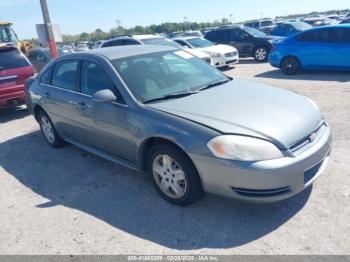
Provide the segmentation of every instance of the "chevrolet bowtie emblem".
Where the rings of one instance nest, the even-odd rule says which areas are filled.
[[[309,141],[312,142],[316,139],[317,135],[316,133],[312,133],[309,137]]]

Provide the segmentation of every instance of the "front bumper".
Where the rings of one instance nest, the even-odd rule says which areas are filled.
[[[211,57],[212,63],[212,65],[218,68],[225,67],[230,65],[237,64],[239,61],[239,57],[237,54],[236,56],[230,57],[226,57],[224,56],[216,58]]]
[[[271,66],[278,68],[280,68],[280,63],[281,65],[282,58],[281,54],[277,51],[272,51],[274,52],[270,52],[268,60]]]
[[[321,138],[311,147],[305,151],[295,156],[256,162],[244,162],[220,159],[213,157],[198,155],[190,155],[201,177],[203,187],[206,192],[233,198],[259,202],[271,202],[286,199],[296,194],[310,186],[324,170],[328,161],[331,149],[332,142],[330,129],[328,126]]]

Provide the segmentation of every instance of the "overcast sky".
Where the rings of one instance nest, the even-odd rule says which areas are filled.
[[[313,11],[323,11],[333,9],[343,9],[350,8],[350,0],[263,0],[252,0],[248,1],[238,0],[132,0],[47,0],[51,17],[53,23],[59,24],[63,34],[75,34],[83,32],[91,32],[98,28],[108,31],[117,25],[116,20],[120,20],[123,26],[130,27],[137,25],[143,25],[158,24],[164,22],[182,22],[186,16],[189,21],[211,21],[225,17],[229,18],[231,13],[237,21],[258,18],[262,16],[267,17],[297,13],[305,13]],[[0,0],[0,20],[13,22],[15,31],[21,39],[36,37],[35,23],[42,23],[42,17],[39,0]]]

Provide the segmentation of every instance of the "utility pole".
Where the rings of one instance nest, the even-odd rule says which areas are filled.
[[[185,29],[186,32],[187,30],[187,19],[189,18],[185,17],[184,16]]]
[[[44,21],[44,24],[46,29],[48,40],[48,45],[50,49],[51,57],[54,58],[58,57],[58,54],[56,44],[54,39],[54,35],[51,22],[50,19],[48,9],[46,0],[40,0],[41,7]]]
[[[120,34],[119,29],[121,25],[121,21],[119,19],[115,20],[115,21],[117,25],[117,32],[119,35],[119,32]]]

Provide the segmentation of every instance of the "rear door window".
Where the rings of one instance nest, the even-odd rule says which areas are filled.
[[[223,41],[225,42],[229,41],[230,37],[230,30],[224,29],[226,30],[220,30],[218,33],[218,39],[219,41]]]
[[[52,81],[52,85],[58,87],[69,90],[74,91],[76,91],[77,83],[77,73],[78,69],[79,61],[75,60],[69,60],[71,61],[58,62],[55,66],[53,72]]]
[[[314,30],[306,32],[303,34],[298,36],[297,40],[304,42],[332,42],[332,40],[330,34],[330,30],[326,29],[317,29],[319,30]]]
[[[350,44],[350,29],[346,28],[333,28],[335,29],[331,29],[330,33],[330,37],[331,37],[333,43],[338,43],[343,44],[341,43]]]
[[[0,70],[6,70],[18,68],[23,67],[27,67],[31,65],[29,63],[23,54],[15,48],[0,48]]]
[[[103,43],[103,47],[109,47],[116,46],[120,46],[124,45],[123,40],[116,40],[108,42],[104,44]]]
[[[205,38],[211,41],[216,42],[218,39],[217,34],[218,36],[218,32],[215,30],[211,30],[213,31],[209,31],[205,36]]]
[[[125,45],[138,45],[140,44],[136,41],[131,39],[125,39],[124,42]]]

